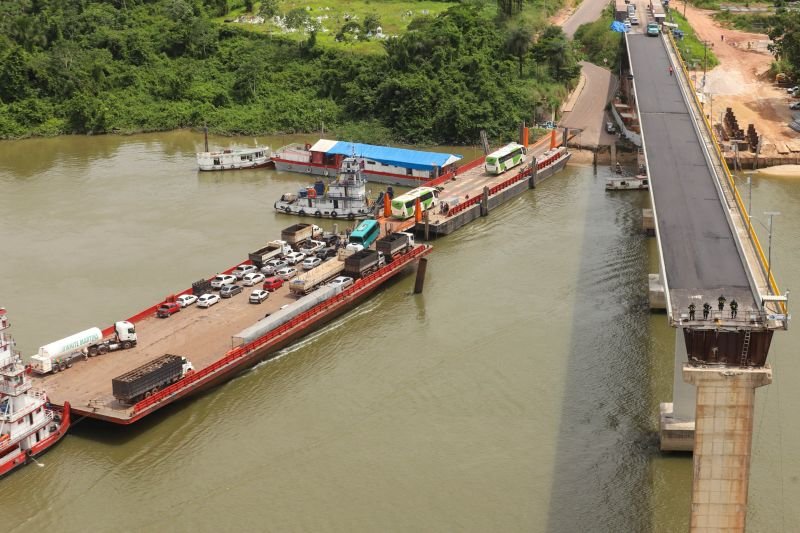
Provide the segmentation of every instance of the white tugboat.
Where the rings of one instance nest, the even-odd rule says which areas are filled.
[[[0,476],[5,475],[17,467],[25,464],[32,458],[44,452],[63,437],[70,425],[70,405],[66,401],[63,410],[50,407],[46,395],[43,391],[32,389],[30,378],[19,354],[14,348],[16,343],[5,331],[10,325],[5,309],[0,307]]]
[[[278,212],[302,216],[313,216],[319,218],[343,218],[351,220],[368,217],[375,206],[375,202],[370,202],[366,192],[366,180],[362,177],[362,165],[355,157],[349,157],[342,161],[338,177],[327,185],[324,181],[320,180],[296,193],[284,193],[279,200],[275,202],[274,207]]]

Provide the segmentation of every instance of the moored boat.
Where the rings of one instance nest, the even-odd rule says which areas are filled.
[[[0,308],[0,476],[5,475],[48,449],[55,444],[65,435],[70,423],[70,406],[67,401],[61,409],[51,407],[44,392],[32,388],[30,378],[19,354],[14,348],[15,343],[12,337],[5,332],[10,326],[5,309]]]
[[[197,153],[197,163],[200,171],[232,170],[249,169],[264,167],[271,163],[271,153],[268,145],[259,147],[209,152],[211,151],[201,152]]]

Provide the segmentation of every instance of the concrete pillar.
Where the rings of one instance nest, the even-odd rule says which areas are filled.
[[[665,451],[692,451],[694,446],[696,399],[696,392],[695,387],[684,380],[683,369],[688,360],[684,337],[683,328],[676,328],[674,355],[673,397],[672,403],[661,403],[660,408],[660,450]]]
[[[686,364],[683,369],[684,379],[697,387],[695,445],[693,465],[692,505],[690,531],[698,533],[725,532],[744,532],[745,528],[754,412],[755,388],[770,384],[772,380],[772,372],[769,366],[757,368],[696,367]]]
[[[488,216],[489,212],[488,204],[489,192],[489,187],[484,187],[480,203],[480,212],[481,216]]]
[[[648,281],[649,289],[648,291],[650,310],[666,310],[666,298],[664,285],[659,274],[648,274]]]
[[[642,224],[643,230],[647,236],[655,236],[655,221],[653,211],[652,209],[642,209]]]

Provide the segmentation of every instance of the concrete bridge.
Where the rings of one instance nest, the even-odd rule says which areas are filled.
[[[787,295],[781,295],[730,172],[723,159],[698,98],[669,35],[649,36],[637,30],[625,36],[637,115],[640,124],[660,256],[660,283],[669,323],[676,329],[673,401],[661,404],[661,449],[694,451],[692,531],[743,531],[745,523],[755,388],[771,383],[772,375],[766,360],[774,331],[788,328]]]

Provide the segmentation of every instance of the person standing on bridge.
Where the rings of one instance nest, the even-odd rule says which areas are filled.
[[[720,295],[718,299],[718,307],[719,311],[723,311],[726,298],[725,299],[724,295]]]
[[[689,312],[689,320],[694,321],[695,319],[695,313],[696,307],[694,303],[693,302],[688,306]]]
[[[729,304],[731,312],[731,318],[736,318],[737,314],[738,306],[738,304],[734,298]]]
[[[705,302],[703,306],[703,319],[706,320],[708,319],[709,313],[711,309],[710,303],[706,302]]]
[[[673,74],[673,69],[671,65],[668,67],[669,75],[672,76]]]

